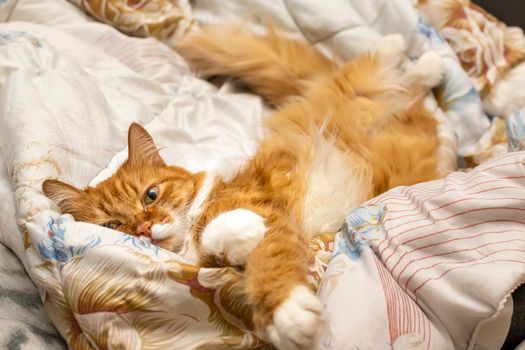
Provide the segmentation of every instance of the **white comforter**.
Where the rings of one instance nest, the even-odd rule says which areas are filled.
[[[219,90],[193,76],[183,61],[171,50],[152,39],[129,38],[110,27],[90,20],[72,5],[64,1],[9,0],[0,5],[0,13],[7,22],[0,25],[0,141],[2,166],[8,170],[0,179],[0,194],[4,201],[0,212],[1,240],[19,256],[39,288],[47,311],[61,333],[73,347],[88,348],[94,344],[124,344],[127,349],[152,347],[188,349],[200,346],[214,348],[234,338],[239,347],[259,344],[249,333],[243,333],[243,323],[224,316],[237,330],[231,334],[216,326],[210,315],[220,309],[219,301],[193,297],[194,287],[165,277],[182,266],[179,257],[112,231],[76,222],[67,216],[60,216],[56,208],[41,192],[41,181],[48,177],[58,177],[77,186],[83,186],[107,176],[125,157],[126,129],[133,120],[145,125],[163,149],[162,154],[169,163],[181,165],[191,170],[217,169],[227,171],[235,168],[254,152],[261,134],[260,121],[265,115],[264,106],[258,97],[230,92],[227,85]],[[445,115],[435,108],[436,115],[441,121],[442,152],[445,168],[450,168],[457,141],[460,152],[468,152],[488,126],[468,79],[444,44],[420,20],[408,2],[368,1],[253,1],[249,7],[245,2],[198,0],[195,5],[198,20],[209,22],[255,14],[272,19],[295,35],[302,36],[341,59],[356,55],[382,34],[400,31],[409,40],[409,54],[414,57],[433,46],[446,56],[448,98],[458,101]],[[321,286],[320,294],[330,311],[332,333],[326,335],[324,348],[346,349],[350,345],[364,349],[388,348],[394,344],[401,347],[442,349],[476,344],[480,324],[499,312],[509,291],[525,278],[517,273],[498,281],[505,286],[480,298],[495,308],[472,308],[462,324],[443,324],[454,319],[440,317],[431,306],[409,302],[415,313],[424,311],[429,333],[424,336],[415,327],[407,337],[388,329],[391,316],[388,303],[362,303],[378,321],[359,326],[359,319],[367,317],[362,310],[350,317],[340,294],[354,287],[336,267],[346,266],[336,255],[330,268],[331,273]],[[109,294],[117,300],[126,300],[132,291],[121,287],[126,283],[148,289],[146,304],[153,299],[164,301],[140,310],[107,309],[102,303]],[[200,271],[198,277],[199,288],[221,290],[213,271]],[[371,297],[383,293],[379,278],[372,277],[367,283]],[[99,299],[86,302],[80,294],[89,288]],[[159,328],[155,330],[140,322],[146,318]],[[165,274],[150,283],[152,271]],[[354,271],[362,272],[373,266],[364,264]],[[108,324],[113,328],[108,338],[103,327]],[[335,271],[341,274],[341,279],[334,278]],[[370,265],[376,261],[367,254]],[[192,316],[182,320],[182,313]]]
[[[109,26],[90,21],[74,6],[64,1],[20,1],[14,4],[8,23],[0,23],[0,80],[2,103],[0,119],[1,161],[6,170],[0,180],[1,210],[0,219],[1,240],[19,256],[40,291],[46,309],[59,331],[73,348],[84,349],[97,342],[96,335],[103,333],[104,325],[113,324],[113,334],[107,344],[126,343],[125,349],[147,347],[143,329],[155,324],[160,335],[151,340],[154,344],[171,344],[167,348],[186,349],[220,341],[221,329],[209,321],[210,309],[202,300],[193,296],[182,281],[176,285],[167,277],[153,282],[162,284],[162,288],[154,288],[147,300],[175,300],[149,309],[150,318],[166,312],[165,318],[154,322],[143,314],[134,316],[138,323],[127,329],[121,325],[123,309],[107,315],[99,310],[108,310],[108,303],[91,299],[90,311],[81,310],[84,299],[76,293],[88,290],[90,285],[104,295],[122,288],[113,300],[126,300],[140,285],[147,290],[150,280],[140,272],[152,267],[146,260],[131,262],[137,277],[129,279],[131,273],[123,267],[111,273],[111,266],[121,265],[138,253],[154,259],[168,271],[179,270],[180,264],[166,262],[178,257],[152,246],[144,246],[115,232],[104,233],[100,228],[70,222],[63,218],[67,233],[63,235],[51,223],[50,218],[58,219],[57,208],[40,192],[43,178],[57,176],[78,186],[85,186],[108,165],[111,159],[125,148],[128,125],[134,120],[146,126],[165,149],[162,154],[168,162],[182,165],[192,170],[234,166],[254,151],[264,109],[259,97],[228,93],[227,86],[219,91],[209,84],[193,77],[184,63],[172,50],[152,39],[130,39]],[[105,270],[111,276],[109,284],[88,276]],[[97,252],[88,258],[85,252],[97,242]],[[88,261],[98,262],[103,251],[104,269]],[[182,334],[172,331],[179,323],[186,331]],[[88,266],[68,264],[78,258]],[[56,244],[66,250],[58,252]]]

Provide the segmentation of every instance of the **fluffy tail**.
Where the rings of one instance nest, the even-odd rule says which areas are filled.
[[[305,88],[305,83],[317,75],[329,72],[333,69],[333,63],[314,49],[307,43],[282,37],[270,27],[266,36],[259,36],[249,33],[245,27],[209,27],[188,36],[178,45],[177,50],[189,61],[196,71],[207,76],[218,75],[234,77],[246,85],[273,105],[281,105],[288,97],[301,94]]]

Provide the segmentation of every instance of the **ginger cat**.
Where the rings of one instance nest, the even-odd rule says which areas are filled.
[[[257,36],[229,28],[208,28],[186,38],[178,48],[196,70],[208,75],[228,75],[241,81],[278,108],[265,122],[266,134],[253,158],[229,179],[209,173],[191,173],[181,168],[165,165],[150,135],[139,125],[131,124],[128,137],[129,157],[113,176],[95,187],[81,190],[56,180],[46,180],[43,185],[43,192],[58,204],[62,212],[72,214],[77,220],[93,223],[149,239],[164,248],[174,251],[203,266],[227,265],[244,267],[246,301],[252,310],[255,332],[281,350],[314,349],[322,331],[322,305],[308,285],[306,278],[307,242],[313,235],[325,231],[336,231],[349,210],[392,187],[412,184],[437,178],[437,151],[438,141],[435,121],[421,103],[422,96],[441,79],[442,70],[439,56],[431,51],[415,62],[406,62],[404,55],[405,45],[401,36],[393,35],[383,38],[374,52],[362,55],[339,67],[303,42],[289,40],[270,30],[267,36]]]

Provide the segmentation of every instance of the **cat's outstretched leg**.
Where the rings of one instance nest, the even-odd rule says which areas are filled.
[[[276,105],[282,104],[288,97],[301,94],[305,87],[305,83],[315,76],[331,71],[333,67],[333,63],[305,42],[289,39],[268,28],[266,36],[259,36],[249,32],[248,28],[242,26],[216,27],[205,28],[184,38],[177,46],[177,50],[192,66],[198,73],[207,76],[219,75],[233,77],[248,85],[256,94],[260,95],[270,103]]]
[[[331,90],[339,91],[350,97],[358,96],[367,98],[377,103],[382,113],[378,114],[378,119],[383,124],[388,121],[394,116],[409,109],[426,94],[429,90],[440,82],[443,74],[443,66],[441,57],[437,52],[431,51],[426,52],[417,60],[411,62],[405,54],[406,44],[402,36],[398,34],[391,34],[381,38],[372,52],[361,55],[345,64],[339,71],[332,76],[332,82],[326,82],[335,87]]]
[[[279,223],[272,222],[267,228],[264,218],[252,211],[244,209],[236,209],[220,214],[209,223],[201,234],[201,245],[204,261],[222,265],[246,266],[245,294],[253,313],[253,321],[258,335],[281,350],[314,350],[323,327],[322,308],[320,301],[308,286],[306,282],[307,248],[306,240],[296,232],[282,219],[278,219]]]
[[[306,280],[307,252],[307,244],[306,239],[293,229],[292,224],[271,224],[265,238],[248,258],[246,266],[245,278],[247,299],[254,312],[253,317],[254,325],[258,334],[281,350],[301,350],[316,349],[324,325],[322,311],[322,304],[309,287]]]

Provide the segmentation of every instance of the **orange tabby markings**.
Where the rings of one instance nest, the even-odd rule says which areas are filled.
[[[314,348],[318,341],[323,320],[321,304],[306,283],[307,243],[311,236],[325,230],[337,230],[348,211],[370,198],[398,185],[407,185],[438,178],[436,122],[421,103],[422,96],[441,79],[442,70],[439,56],[429,52],[414,63],[407,62],[403,55],[405,44],[400,35],[388,36],[381,40],[375,52],[361,55],[340,68],[304,43],[283,38],[273,31],[263,38],[232,28],[206,28],[201,32],[190,35],[180,45],[180,51],[200,73],[232,75],[279,108],[265,121],[266,135],[252,159],[228,178],[202,173],[193,174],[181,168],[164,164],[150,135],[136,123],[131,125],[128,138],[129,158],[112,177],[92,188],[80,190],[56,180],[45,180],[43,187],[45,194],[56,202],[64,213],[70,213],[78,220],[107,226],[135,235],[143,223],[151,222],[151,239],[162,247],[179,253],[202,266],[244,265],[244,294],[253,316],[253,323],[256,333],[282,350]]]

